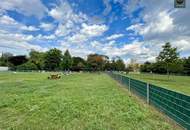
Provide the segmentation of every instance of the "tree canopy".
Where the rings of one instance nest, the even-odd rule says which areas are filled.
[[[54,49],[50,49],[50,50],[46,52],[44,60],[44,67],[47,71],[48,70],[52,71],[59,70],[62,57],[62,52],[59,50],[55,48]]]

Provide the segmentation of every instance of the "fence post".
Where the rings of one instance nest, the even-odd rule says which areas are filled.
[[[149,104],[149,83],[147,83],[147,104]]]

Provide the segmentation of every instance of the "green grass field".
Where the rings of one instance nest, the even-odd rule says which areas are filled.
[[[47,77],[50,73],[15,73],[17,74],[11,73],[0,73],[0,130],[13,129],[23,130],[27,129],[34,130],[50,129],[55,130],[72,130],[143,130],[176,130],[181,129],[153,108],[143,103],[142,101],[135,97],[130,95],[126,89],[122,87],[115,81],[105,74],[89,74],[85,73],[79,74],[73,74],[68,76],[64,76],[59,80],[48,80]]]
[[[135,79],[139,79],[139,80],[147,82],[155,85],[169,89],[175,91],[188,95],[190,95],[190,76],[176,76],[172,75],[168,77],[167,75],[150,74],[127,74],[127,76]]]

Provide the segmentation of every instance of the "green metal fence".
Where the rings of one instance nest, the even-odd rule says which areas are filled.
[[[129,91],[134,93],[140,97],[141,97],[149,104],[154,106],[160,110],[178,123],[182,126],[188,130],[190,130],[190,96],[189,96],[182,94],[163,88],[150,84],[134,79],[130,78],[126,76],[121,75],[121,74],[109,72],[108,74],[114,79],[118,81],[122,84],[126,86],[129,90]]]

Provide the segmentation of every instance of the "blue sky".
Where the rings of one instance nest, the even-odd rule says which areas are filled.
[[[131,59],[133,59],[141,63],[145,61],[154,61],[160,50],[162,45],[166,42],[170,42],[173,46],[177,47],[180,53],[181,57],[188,56],[190,55],[190,11],[189,2],[186,3],[186,8],[180,9],[174,8],[174,0],[167,0],[169,1],[161,0],[157,1],[153,0],[77,0],[28,0],[30,1],[22,0],[0,0],[0,53],[7,52],[11,52],[16,55],[27,54],[32,49],[39,51],[46,51],[51,48],[58,48],[64,52],[68,48],[73,56],[80,56],[85,58],[87,54],[94,53],[104,54],[113,57],[119,56],[124,59],[125,63],[129,63]]]

